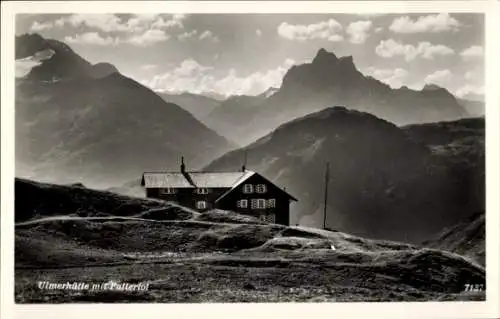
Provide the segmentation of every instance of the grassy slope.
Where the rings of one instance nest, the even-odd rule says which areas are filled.
[[[434,238],[423,243],[425,246],[437,249],[446,250],[465,256],[484,266],[485,262],[485,212],[478,212],[473,214],[462,222],[443,230],[444,231]]]
[[[33,196],[38,191],[49,192],[50,185],[17,180],[16,184],[31,187],[32,203],[37,212],[32,217],[16,200],[16,213],[22,213],[24,221],[17,224],[15,247],[16,273],[16,302],[83,302],[87,301],[132,302],[148,301],[153,302],[291,301],[420,300],[484,298],[484,294],[465,295],[461,293],[465,283],[484,283],[485,276],[483,268],[457,255],[436,250],[424,249],[401,243],[370,240],[342,233],[301,227],[290,227],[262,223],[256,219],[229,212],[215,211],[202,214],[162,202],[126,198],[76,187],[52,186],[63,204],[68,203],[66,196],[79,200],[80,211],[90,211],[89,216],[99,214],[100,218],[59,216],[64,207],[60,207],[57,213],[42,206],[44,198]],[[111,280],[121,282],[150,282],[149,290],[144,292],[110,292],[40,291],[35,285],[40,279],[55,282],[78,281],[102,283]],[[123,216],[111,216],[111,212],[121,212]],[[99,202],[108,198],[108,207]],[[116,209],[127,202],[126,210]],[[17,193],[15,198],[22,198],[23,193]]]

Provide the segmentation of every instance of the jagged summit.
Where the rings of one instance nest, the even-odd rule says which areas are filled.
[[[335,54],[324,49],[320,49],[311,63],[293,66],[284,76],[281,89],[290,92],[299,92],[301,89],[297,87],[308,87],[313,90],[328,90],[334,87],[341,87],[347,85],[353,85],[361,80],[363,76],[357,69],[354,63],[352,56],[346,56],[338,58]]]
[[[429,84],[425,84],[423,88],[422,87],[422,91],[428,91],[437,90],[444,89],[436,84],[431,83]]]
[[[312,62],[315,63],[326,61],[334,61],[338,60],[337,56],[332,52],[330,52],[323,48],[319,49],[315,57]]]
[[[353,56],[342,56],[344,57],[340,57],[339,60],[340,62],[350,64],[354,64]]]
[[[312,61],[313,66],[314,65],[324,65],[328,64],[338,66],[342,65],[347,66],[352,66],[353,69],[356,69],[354,65],[354,63],[353,56],[347,56],[337,57],[334,52],[330,52],[323,48],[322,48],[320,49],[319,49],[315,57]]]
[[[33,55],[37,52],[45,50],[50,48],[48,44],[44,38],[37,33],[28,33],[16,36],[15,47],[15,58],[20,59],[28,57]]]

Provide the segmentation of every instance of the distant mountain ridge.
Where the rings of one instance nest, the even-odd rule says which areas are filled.
[[[469,94],[464,97],[460,98],[456,98],[459,105],[461,105],[469,116],[472,117],[484,116],[485,112],[484,96],[479,95],[475,94]],[[428,91],[443,90],[449,93],[446,89],[435,84],[426,84],[422,89],[422,91]]]
[[[221,134],[226,136],[231,135],[233,139],[241,145],[246,145],[267,134],[280,125],[291,120],[333,105],[346,105],[348,108],[368,112],[398,125],[449,120],[454,120],[468,116],[467,111],[459,104],[454,96],[445,89],[438,89],[417,91],[406,88],[394,89],[376,79],[362,74],[356,67],[352,56],[338,57],[333,53],[320,48],[312,62],[299,65],[292,66],[284,76],[281,87],[267,98],[261,96],[253,97],[252,107],[241,107],[237,101],[233,106],[230,99],[225,101],[226,109],[233,113],[223,112],[218,108],[206,118],[208,125]],[[241,119],[245,119],[245,123],[241,125]]]
[[[158,95],[163,98],[166,102],[171,103],[178,105],[190,113],[201,122],[205,124],[206,117],[217,107],[223,102],[213,98],[202,95],[195,94],[186,92],[178,94],[175,94],[163,92],[157,92]]]
[[[51,57],[34,66],[26,76],[16,79],[16,175],[42,181],[62,183],[81,182],[86,185],[104,188],[138,178],[143,171],[167,169],[177,167],[180,156],[184,156],[192,168],[199,167],[214,157],[230,149],[232,144],[199,122],[188,112],[173,103],[167,103],[152,91],[135,81],[120,74],[115,67],[107,63],[92,65],[78,55],[67,45],[57,40],[45,39],[36,34],[16,37],[16,57],[24,58],[42,50],[52,49],[54,53]]]
[[[470,143],[485,137],[475,135],[476,129],[480,130],[481,122],[472,121],[461,123],[450,122],[438,130],[419,133],[415,131],[419,126],[403,129],[370,114],[341,107],[332,107],[291,121],[279,127],[271,133],[244,148],[227,153],[206,166],[207,170],[233,170],[238,168],[247,152],[247,167],[259,172],[297,197],[299,201],[291,206],[291,222],[318,227],[322,227],[325,165],[330,162],[330,176],[327,214],[327,227],[367,237],[414,242],[420,242],[444,228],[456,223],[471,212],[484,207],[484,195],[479,186],[481,182],[480,149],[467,159],[453,147],[445,157],[442,152],[435,154],[425,138],[438,138],[464,125],[463,130],[445,140],[436,140],[436,143],[455,145],[457,139],[464,139],[463,144],[456,145],[466,153]],[[471,193],[472,187],[478,187],[478,193]]]
[[[456,100],[467,110],[471,117],[474,117],[485,116],[485,104],[483,101],[477,100],[471,100],[463,99],[464,98]]]

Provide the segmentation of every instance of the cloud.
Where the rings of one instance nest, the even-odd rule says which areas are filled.
[[[131,33],[144,32],[149,29],[159,29],[163,30],[175,27],[183,28],[183,21],[187,16],[183,14],[166,15],[158,14],[133,14],[129,19],[121,18],[115,14],[73,14],[67,17],[63,17],[55,21],[54,24],[60,27],[68,24],[74,27],[84,26],[106,32],[127,32]]]
[[[373,67],[369,67],[366,71],[366,75],[369,75],[376,79],[377,79],[387,84],[393,88],[398,88],[404,85],[405,81],[410,73],[406,70],[401,68],[389,69],[378,69]]]
[[[65,18],[63,17],[58,19],[57,18],[54,22],[54,25],[58,27],[63,27],[65,23]]]
[[[281,23],[278,27],[278,34],[282,37],[286,39],[292,40],[303,41],[309,40],[318,39],[326,40],[334,42],[342,41],[343,37],[339,33],[343,29],[340,23],[333,19],[329,19],[328,21],[323,21],[315,24],[303,25],[293,25],[286,22]]]
[[[209,70],[214,69],[212,67],[200,65],[198,62],[193,59],[190,58],[185,60],[180,64],[180,66],[175,69],[174,70],[174,74],[178,76],[189,76],[198,74],[203,73]]]
[[[76,44],[94,45],[98,46],[111,46],[116,45],[120,42],[117,38],[109,37],[102,37],[99,33],[95,32],[86,32],[86,33],[74,35],[75,36],[66,36],[64,39],[67,43]]]
[[[124,31],[133,32],[139,32],[144,30],[150,26],[156,19],[160,19],[157,14],[135,14],[135,15],[128,19],[125,23],[126,27],[122,30]]]
[[[478,86],[469,84],[465,84],[465,85],[456,90],[455,93],[458,97],[463,98],[470,94],[475,95],[485,95],[484,86]]]
[[[479,58],[484,56],[484,50],[482,46],[474,45],[462,51],[460,54],[461,55],[463,59],[467,60],[470,59]]]
[[[213,42],[218,42],[220,41],[218,37],[214,35],[212,31],[206,30],[204,32],[200,34],[199,39],[199,40],[203,40],[205,39],[209,40]]]
[[[433,15],[422,16],[415,20],[411,19],[409,16],[405,16],[394,19],[392,23],[389,28],[392,31],[396,33],[412,33],[435,32],[453,31],[457,31],[462,24],[457,20],[446,13],[441,13]]]
[[[185,32],[183,33],[178,35],[177,38],[181,41],[183,41],[190,38],[194,37],[199,32],[196,30],[191,30],[193,31]]]
[[[475,73],[471,71],[469,71],[465,73],[464,77],[466,80],[470,80],[474,78],[475,78]]]
[[[214,35],[212,31],[206,30],[200,34],[197,38],[199,40],[208,40],[214,42],[218,42],[220,41],[218,37]],[[185,32],[183,33],[178,35],[177,37],[180,41],[184,41],[188,39],[191,39],[198,35],[198,31],[196,30],[191,30],[193,31]]]
[[[130,25],[123,23],[119,17],[114,14],[74,14],[66,18],[66,21],[73,26],[76,27],[83,25],[92,28],[96,28],[102,31],[107,32],[127,31],[128,32],[133,31],[134,25]]]
[[[265,91],[270,87],[277,87],[281,85],[282,78],[291,65],[296,62],[291,59],[286,59],[283,64],[273,69],[255,72],[247,75],[241,75],[234,68],[229,70],[225,75],[215,76],[213,67],[200,65],[197,61],[190,58],[185,60],[179,65],[170,71],[153,77],[150,81],[141,81],[146,85],[157,91],[166,91],[174,93],[184,92],[201,93],[207,93],[212,92],[225,95],[248,94],[256,95]]]
[[[296,64],[296,61],[292,59],[288,58],[286,59],[285,60],[284,64],[286,67],[290,67]]]
[[[53,28],[53,24],[49,22],[41,23],[37,22],[39,21],[34,21],[31,26],[30,29],[32,31],[36,32],[45,30]]]
[[[228,75],[214,83],[213,91],[223,94],[239,95],[244,94],[256,95],[265,91],[270,87],[278,87],[281,85],[282,79],[287,70],[286,66],[279,66],[279,67],[262,72],[255,72],[245,76],[238,76],[236,69],[231,69]]]
[[[464,79],[470,82],[472,81],[478,83],[484,83],[484,73],[481,69],[477,69],[474,71],[469,71],[464,74]]]
[[[140,68],[143,70],[147,70],[145,71],[156,69],[157,67],[157,65],[155,64],[144,64],[146,65],[142,65]]]
[[[163,17],[159,17],[154,23],[152,23],[151,27],[160,29],[176,27],[182,28],[184,27],[183,22],[187,16],[188,15],[180,14],[175,14],[169,19],[164,19]]]
[[[206,85],[207,77],[211,76],[207,73],[213,68],[201,65],[191,57],[183,61],[176,67],[170,71],[162,74],[156,75],[149,81],[142,82],[151,88],[158,91],[166,91],[178,93],[186,91],[195,93]]]
[[[432,59],[436,56],[443,56],[456,54],[454,50],[444,45],[439,44],[435,45],[429,42],[419,42],[417,46],[406,44],[396,41],[392,39],[387,40],[382,40],[376,48],[375,50],[378,55],[384,58],[390,58],[396,56],[404,56],[406,61],[411,61],[418,57],[421,57],[425,59]]]
[[[157,43],[166,41],[171,37],[164,32],[166,31],[155,29],[149,29],[142,33],[143,34],[134,35],[124,40],[123,42],[136,46],[146,47],[147,46],[153,45]]]
[[[372,26],[372,21],[366,20],[364,21],[360,21],[354,22],[349,24],[346,30],[346,33],[350,36],[348,41],[354,44],[363,44],[369,36],[369,32]]]
[[[262,31],[259,29],[256,30],[256,35],[260,37],[261,35],[262,37]]]
[[[433,73],[426,76],[424,80],[425,83],[430,84],[436,84],[440,86],[445,86],[445,84],[451,81],[452,77],[452,72],[448,69],[444,69],[442,70],[438,70]]]

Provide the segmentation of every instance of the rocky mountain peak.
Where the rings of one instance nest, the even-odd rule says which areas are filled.
[[[447,89],[439,86],[435,84],[426,84],[422,89],[422,93],[429,95],[446,99],[450,99],[455,100],[455,99],[454,95],[450,93]]]
[[[113,65],[109,63],[96,63],[98,64],[94,64],[91,70],[89,75],[94,78],[102,78],[110,75],[115,73],[119,73],[118,69]]]
[[[324,49],[324,48],[320,48],[322,49],[319,49],[315,57],[312,62],[313,64],[318,63],[332,62],[336,62],[338,59],[336,55],[332,52],[329,52]]]
[[[425,85],[422,90],[424,91],[428,91],[437,90],[444,89],[436,84],[425,84]]]
[[[281,89],[291,92],[299,92],[297,87],[309,87],[318,90],[326,90],[347,85],[351,85],[359,80],[364,76],[355,67],[352,55],[339,58],[333,53],[329,52],[324,49],[320,49],[311,63],[294,66],[285,74]]]
[[[45,50],[50,48],[49,44],[46,41],[43,37],[36,33],[28,33],[16,37],[15,42],[15,59],[20,59],[35,55],[37,52]]]

